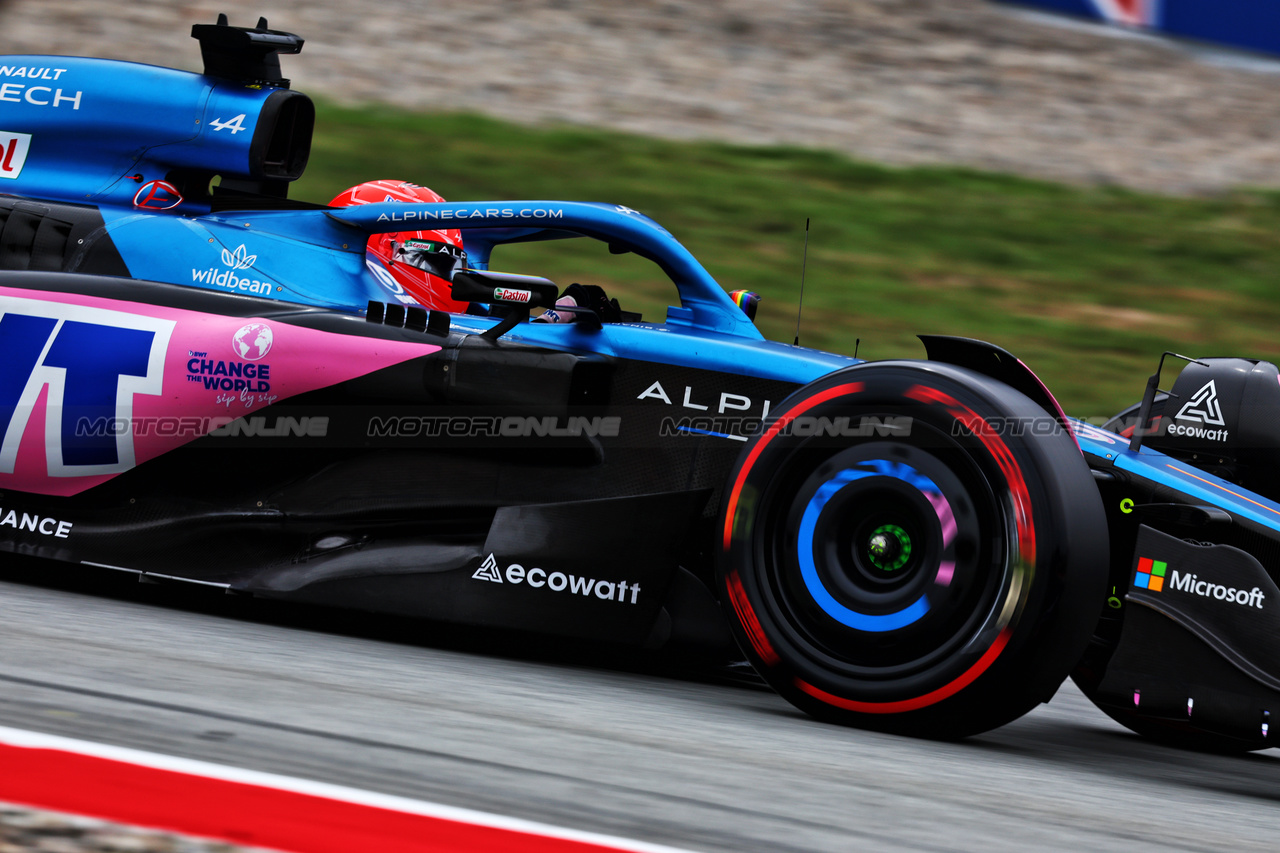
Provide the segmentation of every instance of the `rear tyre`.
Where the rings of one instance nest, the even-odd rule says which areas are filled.
[[[964,369],[935,363],[889,362],[857,366],[823,378],[793,394],[743,450],[721,503],[719,576],[722,599],[741,646],[765,679],[794,705],[824,720],[921,736],[954,739],[1007,723],[1051,697],[1084,650],[1105,594],[1108,561],[1105,517],[1087,466],[1071,435],[1029,398],[1003,384]]]

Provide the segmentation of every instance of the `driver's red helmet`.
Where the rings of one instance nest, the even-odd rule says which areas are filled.
[[[367,247],[369,267],[382,283],[397,296],[406,295],[422,305],[432,309],[461,313],[467,310],[468,304],[451,298],[451,280],[453,272],[467,265],[461,232],[457,229],[442,230],[405,232],[371,235]],[[398,180],[376,180],[360,184],[341,193],[329,203],[336,207],[382,202],[439,203],[445,200],[429,188]]]

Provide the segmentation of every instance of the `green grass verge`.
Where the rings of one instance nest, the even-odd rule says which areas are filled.
[[[1073,415],[1101,417],[1137,399],[1161,351],[1280,359],[1278,275],[1280,268],[1280,192],[1242,192],[1209,199],[1168,198],[1109,188],[1082,188],[955,168],[886,168],[819,151],[676,142],[575,127],[529,128],[475,116],[412,114],[384,108],[342,108],[321,103],[309,172],[293,191],[295,197],[324,202],[349,185],[377,177],[407,179],[432,187],[450,200],[545,198],[618,202],[658,219],[691,250],[726,289],[750,288],[763,296],[758,324],[767,338],[792,340],[806,218],[811,218],[802,344],[849,353],[859,337],[864,358],[922,357],[916,333],[956,334],[984,339],[1011,350],[1037,371]],[[576,281],[600,284],[648,319],[660,319],[675,292],[655,266],[633,256],[610,256],[604,246],[587,240],[500,248],[494,268],[545,275],[563,285]]]

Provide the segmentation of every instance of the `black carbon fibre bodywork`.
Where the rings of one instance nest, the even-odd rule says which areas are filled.
[[[928,359],[872,363],[765,340],[753,322],[753,293],[728,293],[664,227],[626,205],[558,200],[370,203],[335,209],[286,199],[309,156],[315,108],[283,78],[276,53],[302,49],[294,34],[226,24],[195,27],[207,73],[68,58],[64,72],[81,87],[46,102],[9,97],[2,139],[8,194],[0,200],[0,550],[250,595],[651,648],[693,644],[750,662],[780,694],[820,719],[932,737],[961,737],[1000,725],[1050,697],[1069,672],[1104,711],[1137,731],[1191,745],[1251,749],[1269,746],[1270,713],[1280,710],[1280,503],[1276,503],[1280,374],[1270,363],[1244,359],[1195,359],[1158,408],[1166,426],[1132,439],[1067,418],[1035,374],[1013,355],[983,341],[922,335]],[[496,246],[583,236],[654,262],[679,296],[662,321],[642,323],[599,289],[489,270]],[[457,314],[441,313],[367,247],[422,227],[462,234],[446,272]],[[530,322],[535,305],[575,322]],[[1158,370],[1138,415],[1152,414]],[[600,292],[562,307],[575,288]]]
[[[1091,645],[1072,676],[1084,692],[1108,714],[1138,732],[1176,744],[1216,750],[1257,749],[1269,745],[1273,713],[1280,710],[1280,623],[1275,610],[1280,604],[1280,542],[1273,529],[1207,504],[1187,493],[1112,466],[1098,465],[1094,470],[1105,510],[1112,549],[1112,585]],[[1139,586],[1143,568],[1162,563],[1159,585]],[[1241,601],[1228,600],[1229,591],[1240,589]]]
[[[353,315],[158,284],[86,275],[6,275],[7,286],[156,304],[391,340],[430,340],[440,351],[272,405],[75,496],[15,495],[0,507],[74,522],[75,538],[62,542],[19,530],[5,545],[15,551],[264,595],[421,617],[631,643],[660,643],[669,635],[708,634],[703,626],[674,624],[672,612],[694,607],[701,622],[714,610],[710,532],[726,473],[741,448],[738,442],[670,429],[671,407],[641,397],[656,381],[671,389],[725,392],[776,403],[794,386],[736,375],[561,351],[455,332],[442,336],[372,323]]]
[[[29,200],[14,196],[0,195],[0,270],[66,271],[125,277],[131,274],[106,231],[101,212],[94,206]]]

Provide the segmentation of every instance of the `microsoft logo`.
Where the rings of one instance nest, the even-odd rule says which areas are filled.
[[[1167,568],[1166,561],[1154,561],[1149,558],[1140,558],[1138,564],[1134,582],[1136,588],[1148,589],[1154,592],[1162,591],[1164,584]]]

